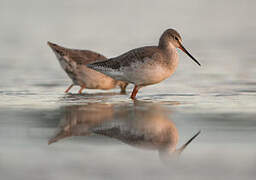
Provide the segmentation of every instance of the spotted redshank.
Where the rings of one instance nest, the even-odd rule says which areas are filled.
[[[48,43],[48,44],[51,48],[55,54],[61,66],[71,79],[73,82],[66,90],[65,92],[68,93],[71,88],[75,85],[79,85],[81,87],[78,93],[82,93],[83,89],[87,88],[90,89],[99,89],[106,90],[111,89],[117,86],[120,86],[122,94],[123,93],[124,93],[127,85],[129,84],[127,83],[116,80],[110,77],[87,67],[85,65],[89,63],[98,62],[104,60],[108,59],[107,58],[100,54],[92,51],[87,50],[83,50],[71,49],[65,48],[53,43],[49,42]]]
[[[180,34],[176,30],[172,29],[168,29],[161,35],[158,46],[150,46],[138,48],[129,51],[117,57],[98,62],[93,63],[86,65],[90,68],[107,75],[117,80],[123,81],[129,83],[135,84],[131,97],[133,99],[135,99],[137,93],[140,88],[150,85],[158,83],[162,81],[172,75],[176,69],[178,64],[178,56],[176,48],[180,48],[184,52],[191,58],[200,66],[200,64],[185,48],[182,44],[182,40]]]

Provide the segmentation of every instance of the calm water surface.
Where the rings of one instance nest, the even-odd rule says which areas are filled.
[[[0,37],[0,144],[0,169],[1,179],[141,179],[254,179],[256,163],[256,63],[255,38],[256,23],[248,20],[256,16],[254,8],[256,4],[251,1],[199,1],[194,2],[176,1],[149,2],[145,1],[132,1],[124,3],[117,1],[110,1],[105,4],[100,1],[77,1],[73,3],[66,1],[21,2],[13,1],[0,1],[0,19],[2,23]],[[201,69],[179,50],[180,62],[177,72],[170,78],[158,84],[144,88],[138,93],[138,101],[133,102],[129,98],[133,85],[128,85],[128,91],[126,95],[119,94],[119,89],[107,91],[87,90],[81,95],[76,94],[78,87],[74,88],[71,94],[63,94],[70,81],[60,67],[54,55],[46,44],[48,40],[71,47],[92,49],[100,52],[109,57],[114,56],[139,46],[156,44],[163,30],[170,27],[178,29],[183,37],[184,44],[201,63]],[[187,147],[179,158],[171,155],[163,161],[159,155],[158,144],[173,144],[166,139],[178,134],[172,129],[177,129],[179,138],[177,148],[181,146],[197,132],[201,129],[201,134]]]

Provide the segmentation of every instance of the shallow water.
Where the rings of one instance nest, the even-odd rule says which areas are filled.
[[[158,179],[253,179],[255,175],[256,156],[255,152],[256,142],[256,69],[255,34],[256,24],[249,20],[256,15],[254,8],[256,4],[251,1],[199,1],[174,1],[151,2],[147,1],[131,1],[127,2],[109,1],[105,4],[100,1],[77,1],[73,3],[66,1],[21,2],[13,1],[0,1],[0,40],[1,53],[0,58],[0,143],[0,175],[4,179]],[[54,55],[46,44],[48,40],[70,47],[91,49],[100,52],[109,57],[115,56],[130,49],[141,46],[155,44],[163,30],[174,26],[182,35],[185,46],[201,63],[203,67],[199,67],[179,51],[180,61],[178,69],[172,77],[158,84],[141,89],[137,96],[138,101],[133,102],[129,98],[133,85],[128,85],[128,92],[124,95],[120,94],[118,89],[107,91],[87,90],[81,95],[76,94],[78,87],[72,89],[72,95],[63,93],[71,82],[61,69]],[[151,146],[148,139],[157,139],[156,132],[171,124],[177,128],[179,137],[177,148],[181,146],[200,129],[202,133],[186,148],[179,158],[171,156],[164,160],[159,159],[158,149]],[[64,129],[66,134],[56,142],[48,146],[48,142]],[[114,131],[107,131],[108,135],[100,135],[98,130],[111,128],[115,127]],[[118,133],[117,128],[124,130],[125,134]],[[143,138],[148,140],[146,144]]]

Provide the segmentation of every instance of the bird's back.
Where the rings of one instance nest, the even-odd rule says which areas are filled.
[[[89,65],[87,66],[93,69],[100,68],[109,68],[114,70],[116,69],[120,69],[120,68],[129,66],[133,63],[138,62],[143,62],[149,58],[153,58],[151,57],[157,54],[157,55],[164,56],[164,55],[163,51],[155,46],[145,46],[147,47],[143,47],[131,50],[119,56],[112,58],[104,60],[104,61],[92,63]]]
[[[59,58],[66,58],[70,61],[73,61],[78,64],[82,64],[84,65],[99,61],[105,60],[108,59],[104,56],[96,52],[88,50],[84,50],[72,49],[66,48],[50,42],[48,42],[48,44],[57,56]]]

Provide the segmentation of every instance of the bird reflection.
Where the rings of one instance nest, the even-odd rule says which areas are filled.
[[[154,150],[158,150],[160,159],[164,161],[172,157],[179,155],[194,138],[199,135],[200,131],[196,134],[186,143],[181,148],[175,149],[178,142],[178,131],[174,123],[169,119],[167,117],[163,107],[158,104],[150,105],[146,103],[126,104],[119,105],[96,103],[91,104],[85,105],[66,106],[64,109],[64,114],[62,123],[60,125],[60,130],[56,135],[56,136],[49,140],[49,144],[71,136],[87,136],[93,134],[95,134],[117,139],[129,145],[140,148]]]

